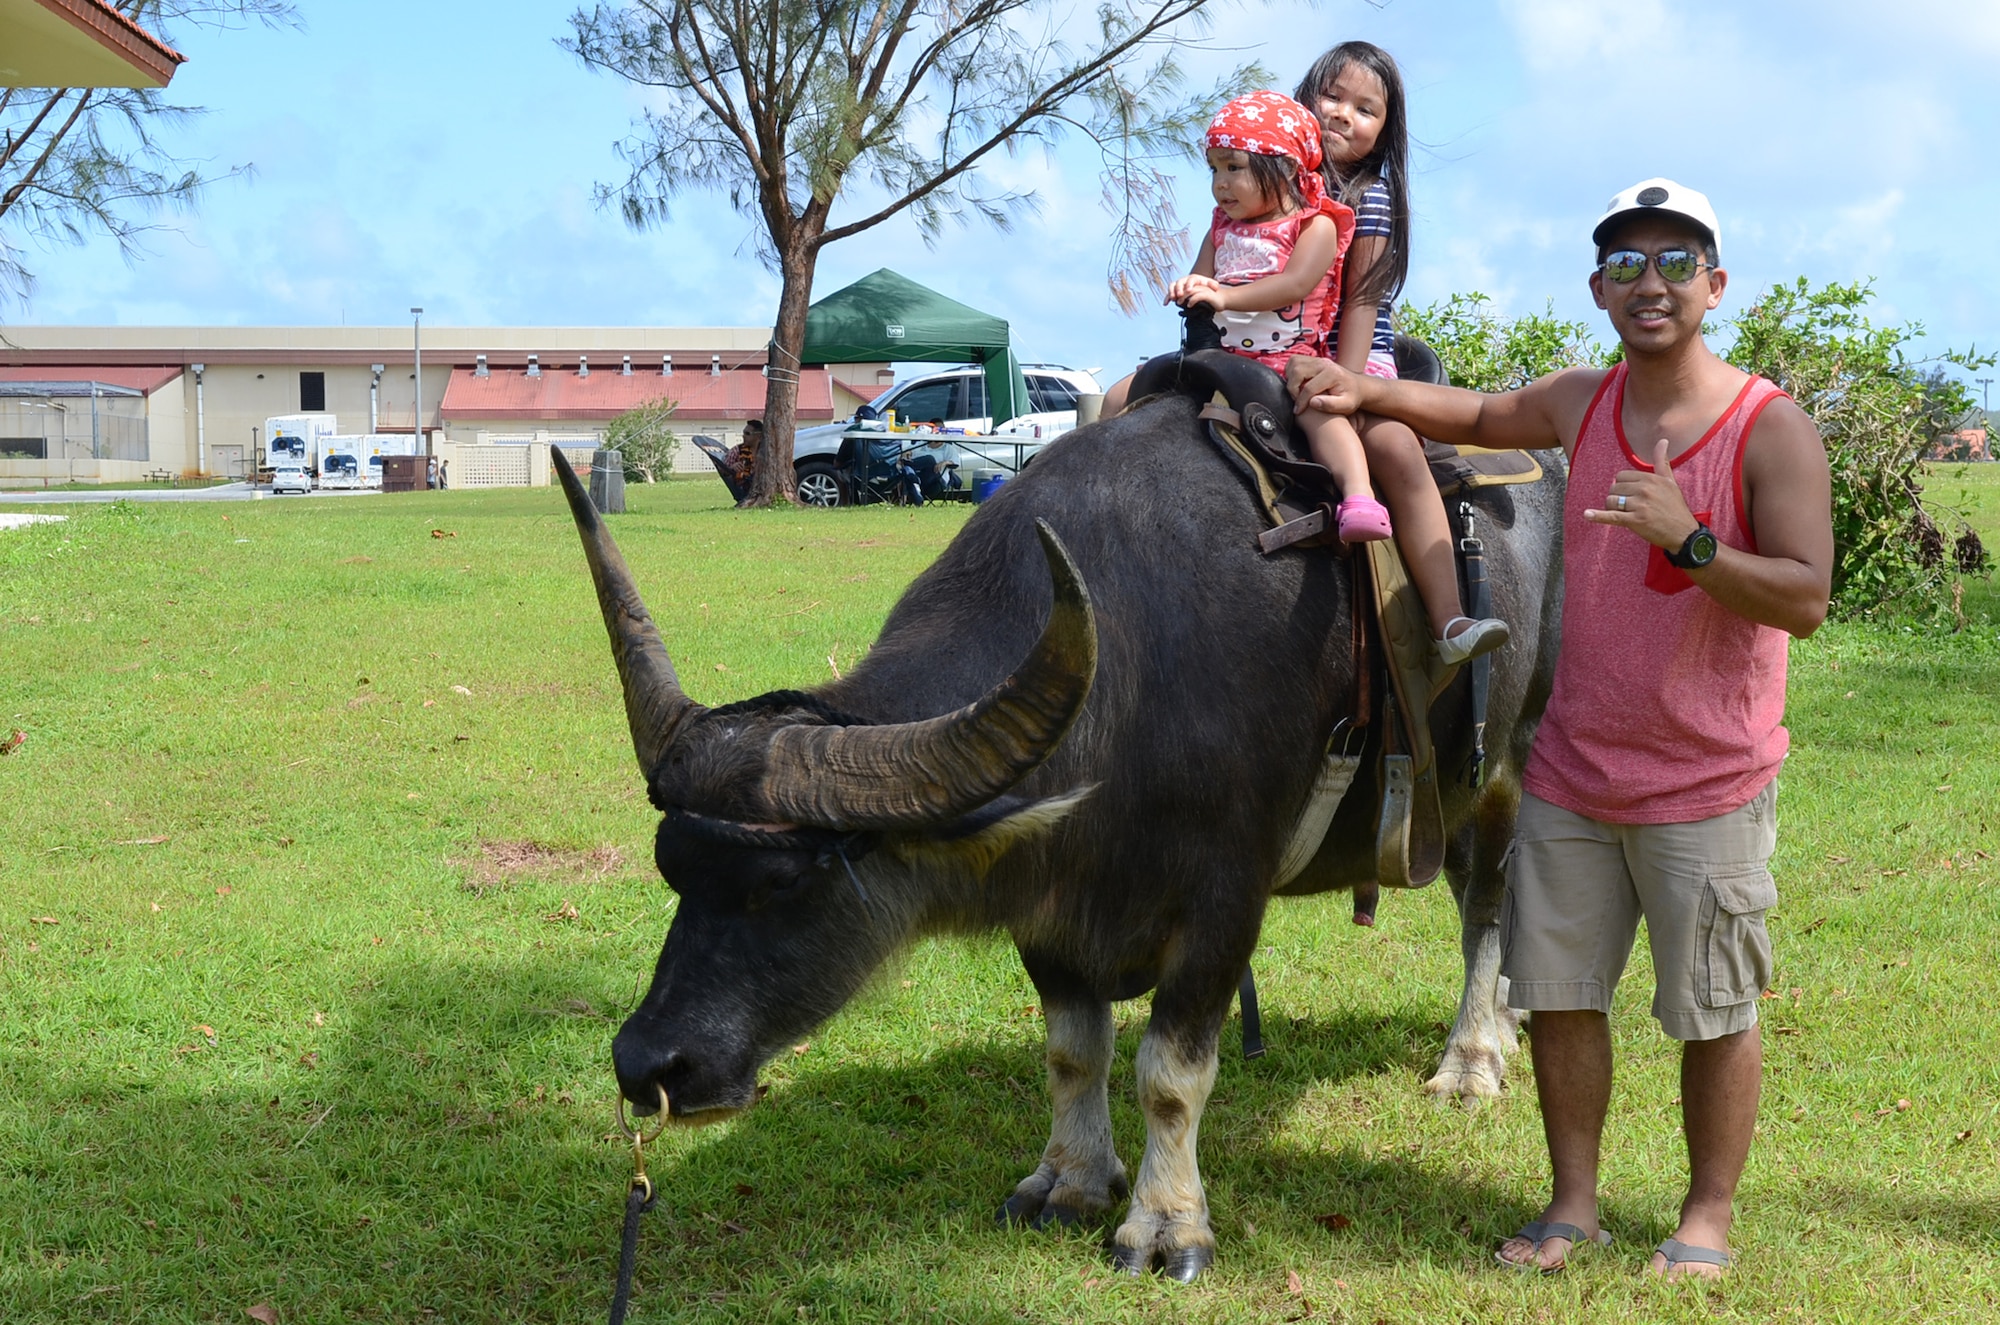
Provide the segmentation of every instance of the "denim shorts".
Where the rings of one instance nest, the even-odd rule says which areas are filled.
[[[1524,794],[1506,867],[1508,889],[1501,914],[1502,972],[1510,982],[1508,1004],[1519,1010],[1609,1010],[1642,916],[1646,922],[1657,982],[1651,1012],[1668,1035],[1679,1040],[1710,1040],[1756,1026],[1758,1001],[1772,976],[1772,951],[1764,917],[1778,897],[1768,864],[1776,843],[1775,780],[1741,809],[1692,823],[1631,825],[1600,822]]]

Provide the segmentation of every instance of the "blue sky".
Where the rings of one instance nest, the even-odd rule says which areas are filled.
[[[1584,289],[1590,223],[1614,189],[1662,173],[1709,192],[1723,220],[1723,257],[1734,283],[1725,313],[1774,280],[1876,280],[1878,318],[1925,322],[1932,346],[2000,346],[2000,264],[1991,260],[2000,196],[1990,152],[2000,110],[2000,6],[1986,0],[1770,0],[1755,5],[1708,0],[1329,0],[1325,3],[1224,3],[1198,66],[1215,73],[1246,57],[1261,60],[1288,87],[1312,53],[1351,36],[1377,41],[1399,57],[1409,84],[1416,149],[1414,264],[1407,298],[1422,303],[1476,288],[1510,314],[1543,307],[1600,324]],[[556,45],[568,7],[467,0],[304,0],[305,31],[188,32],[174,96],[209,109],[176,143],[214,168],[254,162],[255,175],[215,186],[193,217],[169,217],[130,265],[107,242],[29,252],[40,282],[26,307],[0,308],[0,322],[129,324],[394,324],[423,304],[427,323],[769,325],[778,286],[756,258],[748,223],[718,197],[688,197],[668,227],[639,235],[589,200],[592,184],[620,177],[612,147],[643,103],[636,91],[583,69]],[[886,265],[1011,321],[1022,357],[1120,371],[1176,334],[1171,313],[1119,314],[1104,288],[1108,219],[1098,204],[1094,157],[1068,150],[1003,160],[993,179],[1037,191],[1043,206],[1007,236],[975,224],[928,247],[901,221],[826,250],[818,270],[819,295]],[[1204,181],[1190,166],[1182,192],[1184,219],[1206,217]]]

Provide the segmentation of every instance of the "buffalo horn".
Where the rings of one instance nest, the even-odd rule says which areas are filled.
[[[988,803],[1044,761],[1067,732],[1089,694],[1096,666],[1096,636],[1088,591],[1069,553],[1047,524],[1037,520],[1037,530],[1052,578],[1053,606],[1039,642],[1018,669],[980,700],[951,714],[912,723],[872,726],[793,725],[780,729],[771,742],[762,789],[767,804],[784,820],[838,829],[915,827],[947,821]]]
[[[680,724],[703,707],[684,696],[670,658],[621,555],[594,506],[559,448],[551,447],[551,457],[578,527],[623,686],[629,726],[641,771],[649,778],[667,751]]]

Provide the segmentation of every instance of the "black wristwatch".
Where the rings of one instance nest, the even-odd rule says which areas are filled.
[[[1718,551],[1718,541],[1712,530],[1704,523],[1699,523],[1677,551],[1666,551],[1665,556],[1670,563],[1683,570],[1691,570],[1706,567],[1714,561]]]

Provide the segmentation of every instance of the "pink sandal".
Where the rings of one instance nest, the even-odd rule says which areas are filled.
[[[1337,508],[1338,534],[1342,543],[1354,543],[1384,540],[1392,537],[1390,514],[1385,506],[1372,497],[1357,496],[1344,499]]]

